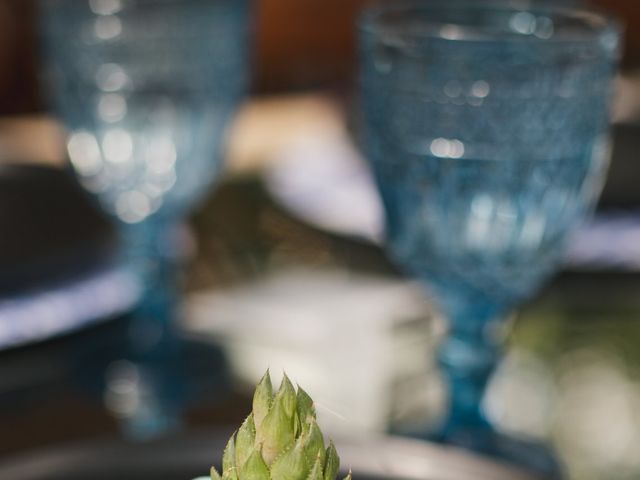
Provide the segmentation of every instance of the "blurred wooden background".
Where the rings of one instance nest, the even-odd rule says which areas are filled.
[[[355,55],[353,25],[357,13],[368,0],[256,0],[259,14],[257,24],[256,63],[254,89],[259,92],[324,88],[347,88],[355,65]],[[0,115],[34,112],[42,109],[42,103],[37,84],[37,47],[35,37],[36,0],[0,0]],[[625,63],[627,67],[640,67],[640,0],[592,0],[591,3],[615,13],[627,22],[627,46]]]

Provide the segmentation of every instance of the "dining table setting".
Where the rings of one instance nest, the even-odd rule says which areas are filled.
[[[0,6],[0,24],[15,24],[15,54],[0,57],[0,161],[0,480],[142,479],[229,480],[551,480],[632,479],[640,475],[640,353],[640,167],[636,159],[640,138],[640,67],[635,26],[640,12],[612,1],[424,0],[334,2],[271,0],[37,0]],[[4,59],[29,80],[4,82]]]

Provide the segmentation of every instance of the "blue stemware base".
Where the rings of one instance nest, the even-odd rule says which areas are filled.
[[[132,318],[121,318],[83,337],[82,344],[78,345],[74,355],[75,379],[81,389],[104,402],[107,409],[118,421],[119,428],[123,435],[132,441],[143,441],[162,436],[182,428],[185,420],[185,414],[191,406],[205,399],[209,404],[224,399],[225,393],[230,391],[230,376],[225,356],[219,347],[176,335],[174,352],[164,358],[142,357],[131,351],[127,342],[123,341],[132,322]]]

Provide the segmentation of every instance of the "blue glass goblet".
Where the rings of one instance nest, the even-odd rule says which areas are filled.
[[[180,237],[182,219],[212,185],[221,169],[226,130],[244,96],[248,84],[249,0],[41,0],[41,36],[45,78],[54,109],[68,131],[68,156],[79,180],[117,222],[123,238],[123,260],[139,280],[141,299],[129,330],[130,362],[121,364],[114,380],[134,391],[128,399],[118,399],[126,430],[135,436],[148,436],[164,430],[178,423],[183,395],[180,366],[183,353],[173,324],[178,296],[176,280],[182,254]]]
[[[360,25],[362,67],[361,86],[364,115],[364,145],[385,206],[387,222],[387,245],[394,260],[428,287],[448,321],[449,332],[437,355],[449,388],[449,413],[436,438],[538,468],[548,474],[556,472],[553,460],[541,450],[497,434],[482,411],[481,402],[489,378],[500,357],[499,326],[521,302],[531,296],[559,267],[567,234],[593,209],[606,175],[610,98],[619,52],[620,31],[616,23],[594,12],[523,3],[517,8],[504,3],[435,0],[430,2],[398,3],[367,10]]]

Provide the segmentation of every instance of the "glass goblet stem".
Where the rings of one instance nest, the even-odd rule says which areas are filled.
[[[122,427],[126,434],[135,439],[144,439],[157,436],[180,426],[186,391],[183,363],[184,355],[175,320],[177,315],[180,292],[178,281],[183,264],[179,239],[181,230],[177,222],[147,220],[139,225],[123,227],[124,259],[140,282],[141,295],[139,303],[132,313],[126,343],[126,348],[136,372],[135,393],[137,405],[122,416]]]
[[[177,222],[155,221],[149,220],[138,225],[124,227],[123,235],[124,260],[140,282],[141,299],[135,313],[130,338],[134,352],[144,356],[161,356],[171,355],[176,347],[174,318],[179,297],[178,277],[182,267],[181,250],[177,242],[179,231]]]
[[[448,319],[449,331],[438,351],[438,360],[447,383],[450,397],[447,417],[441,433],[444,437],[455,441],[460,435],[459,441],[463,442],[469,432],[491,428],[482,410],[482,401],[489,379],[501,357],[502,350],[499,336],[500,326],[508,309],[490,302],[458,298],[452,299],[450,295],[445,295],[446,300],[441,302],[443,310]],[[475,435],[468,435],[471,439]]]
[[[542,444],[530,441],[515,439],[496,431],[483,409],[483,401],[489,381],[503,354],[503,338],[504,325],[515,303],[503,297],[498,301],[457,288],[443,289],[436,286],[435,291],[444,314],[448,318],[449,330],[438,352],[438,361],[447,384],[449,395],[448,411],[441,426],[430,439],[459,446],[490,455],[497,456],[502,459],[528,468],[550,479],[562,478],[561,468],[552,452]]]

